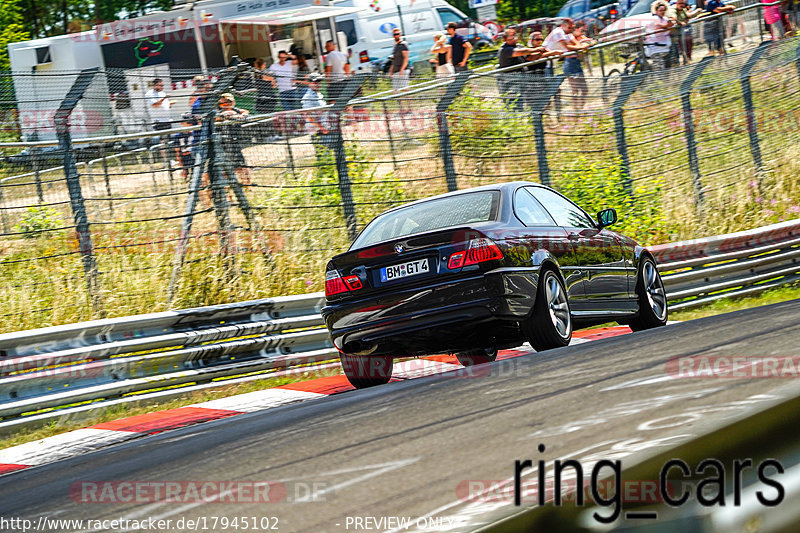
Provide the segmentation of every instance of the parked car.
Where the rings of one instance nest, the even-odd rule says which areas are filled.
[[[652,22],[653,18],[650,9],[654,0],[639,0],[626,12],[625,16],[617,20],[603,28],[600,33],[601,37],[605,40],[627,38],[644,34],[648,25]]]
[[[465,14],[444,0],[419,0],[415,2],[404,0],[382,0],[378,3],[370,0],[337,0],[335,5],[345,7],[364,7],[360,12],[336,18],[337,31],[345,33],[351,65],[354,69],[374,70],[390,55],[395,44],[392,35],[394,28],[402,28],[409,46],[409,63],[429,59],[433,36],[438,33],[442,33],[449,22],[456,22],[459,26],[456,32],[470,40],[475,50],[492,44],[492,32],[487,28],[470,20]],[[400,18],[402,12],[402,25]]]
[[[559,11],[557,15],[558,19],[570,18],[576,21],[584,21],[587,25],[588,34],[592,36],[596,35],[608,24],[622,16],[619,1],[599,0],[569,0]]]
[[[359,388],[385,383],[391,378],[393,358],[453,352],[464,366],[493,361],[499,348],[515,347],[527,340],[538,351],[568,345],[574,328],[615,321],[637,330],[665,325],[668,312],[665,291],[653,256],[632,239],[605,229],[618,219],[614,209],[601,210],[595,219],[567,198],[552,189],[530,182],[512,182],[445,194],[401,206],[379,215],[363,229],[347,251],[332,258],[326,267],[326,305],[321,311],[350,383]]]

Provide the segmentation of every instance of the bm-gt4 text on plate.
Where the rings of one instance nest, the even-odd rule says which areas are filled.
[[[393,358],[453,352],[464,365],[493,361],[498,350],[528,342],[538,351],[568,345],[573,328],[614,321],[638,330],[665,325],[668,311],[664,288],[652,254],[631,239],[605,229],[618,219],[612,208],[599,212],[596,221],[570,200],[547,187],[527,182],[514,182],[454,192],[411,203],[382,213],[366,226],[347,251],[330,259],[326,274],[326,305],[321,311],[350,383],[359,388],[388,382],[391,376]]]

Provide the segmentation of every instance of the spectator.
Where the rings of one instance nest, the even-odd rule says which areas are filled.
[[[191,108],[198,97],[198,92],[202,84],[204,84],[206,80],[203,75],[197,75],[193,77],[192,82],[194,89],[189,99],[189,106],[191,110]]]
[[[666,16],[667,11],[669,6],[665,0],[657,0],[651,4],[652,19],[648,24],[646,28],[645,45],[645,55],[650,63],[653,70],[663,70],[666,66],[666,59],[670,51],[671,43],[672,42],[670,29],[674,26],[674,22]]]
[[[452,47],[448,42],[446,36],[437,33],[434,37],[434,44],[430,51],[435,57],[430,61],[435,65],[436,77],[441,78],[448,77],[454,74],[454,68],[452,64]]]
[[[273,63],[267,71],[275,80],[281,105],[284,111],[288,111],[295,108],[295,87],[294,85],[295,71],[294,61],[288,61],[288,55],[286,51],[282,50],[278,52],[278,61]]]
[[[455,72],[459,72],[467,70],[467,64],[472,48],[472,44],[456,32],[457,26],[456,22],[450,22],[445,29],[450,37],[451,55],[451,59]]]
[[[194,100],[191,106],[191,112],[194,116],[200,113],[200,107],[207,94],[210,93],[212,86],[211,82],[207,80],[201,81],[196,88],[194,96]]]
[[[575,26],[571,19],[565,18],[559,27],[552,31],[544,41],[544,46],[549,50],[563,53],[572,52],[581,52],[587,50],[590,45],[590,41],[585,41],[580,31],[580,37],[573,37]],[[583,107],[584,98],[588,90],[579,58],[575,55],[571,55],[564,60],[564,73],[568,78],[576,104],[579,109]]]
[[[240,122],[250,114],[247,110],[236,108],[234,96],[230,93],[224,93],[220,96],[219,105],[219,112],[216,120],[222,122],[221,127],[223,149],[228,160],[235,170],[236,176],[243,185],[251,185],[251,174],[244,157],[241,139],[243,135]]]
[[[394,91],[399,91],[405,89],[409,83],[409,74],[408,70],[409,60],[409,48],[407,43],[402,37],[402,33],[400,29],[396,28],[392,31],[395,42],[390,72],[392,79],[392,84]]]
[[[254,84],[256,89],[255,114],[268,114],[276,111],[278,98],[277,89],[275,78],[266,73],[266,62],[260,58],[254,62]]]
[[[677,0],[675,8],[675,16],[678,29],[674,32],[673,38],[676,43],[685,65],[691,63],[692,59],[693,40],[692,31],[692,25],[688,22],[697,16],[703,10],[689,7],[688,0]]]
[[[504,35],[504,43],[498,53],[498,67],[502,69],[524,64],[526,56],[537,53],[535,49],[519,47],[517,40],[517,34],[515,29],[507,29]],[[522,112],[522,86],[522,69],[516,69],[498,74],[498,88],[499,92],[508,98],[508,107]]]
[[[311,73],[311,70],[307,63],[305,56],[301,54],[296,57],[295,82],[295,91],[293,109],[300,109],[302,99],[308,89],[308,83],[306,80],[307,76]]]
[[[171,116],[170,112],[171,102],[167,94],[164,90],[164,84],[162,79],[157,78],[152,81],[152,88],[148,90],[145,96],[149,107],[149,114],[155,131],[171,129]]]
[[[172,137],[172,143],[175,148],[177,159],[181,166],[181,171],[183,179],[188,182],[191,176],[191,172],[194,166],[194,149],[196,130],[175,133]],[[196,120],[192,117],[191,113],[185,113],[182,117],[182,126],[192,126],[196,124]]]
[[[541,31],[533,31],[529,39],[528,47],[533,52],[524,58],[528,62],[539,61],[528,66],[524,73],[526,80],[523,92],[526,102],[531,110],[534,110],[542,94],[541,88],[543,79],[547,74],[548,62],[539,60],[547,58],[560,56],[562,52],[556,51],[548,51],[543,45],[544,38]]]
[[[721,17],[717,17],[716,19],[705,22],[703,29],[704,36],[709,48],[709,55],[725,55],[723,32],[723,26],[721,22]],[[735,9],[734,6],[725,5],[723,0],[705,0],[704,9],[708,14],[730,13]]]
[[[335,98],[340,94],[344,86],[346,78],[351,72],[351,66],[345,53],[338,51],[334,42],[330,40],[325,43],[326,56],[325,57],[325,73],[328,78],[328,96]]]
[[[316,111],[307,113],[305,126],[306,132],[310,135],[315,148],[315,154],[320,162],[326,158],[326,152],[334,148],[334,139],[331,133],[333,126],[333,117],[331,111]],[[313,73],[308,77],[309,85],[309,90],[304,97],[302,104],[303,109],[319,108],[327,105],[325,100],[320,90],[320,83],[323,79],[319,74]],[[334,103],[333,99],[330,103]]]

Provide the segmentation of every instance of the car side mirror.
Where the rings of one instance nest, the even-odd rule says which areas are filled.
[[[597,220],[599,225],[601,229],[605,227],[609,226],[617,222],[617,214],[614,208],[610,208],[599,211],[597,215]]]

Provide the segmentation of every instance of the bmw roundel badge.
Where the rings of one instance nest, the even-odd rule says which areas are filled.
[[[394,248],[397,254],[403,253],[404,249],[403,245],[398,243],[399,244],[396,244]]]

